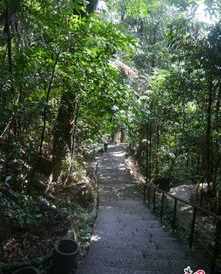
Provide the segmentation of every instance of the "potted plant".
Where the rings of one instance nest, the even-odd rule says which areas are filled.
[[[78,249],[78,244],[75,240],[69,239],[61,239],[55,246],[53,251],[52,260],[52,264],[51,273],[54,274],[66,274],[73,273],[73,270],[77,268],[77,264],[76,257],[77,257],[79,248]]]

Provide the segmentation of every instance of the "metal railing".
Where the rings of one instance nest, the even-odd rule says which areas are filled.
[[[218,266],[218,260],[221,260],[221,217],[210,211],[197,205],[190,203],[167,192],[150,183],[146,183],[144,187],[144,201],[152,211],[159,216],[161,223],[165,223],[171,227],[173,232],[182,233],[182,239],[186,238],[188,245],[191,250],[199,248],[210,256],[210,270],[211,274],[215,274]]]

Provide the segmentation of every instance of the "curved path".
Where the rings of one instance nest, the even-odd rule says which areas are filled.
[[[144,206],[141,195],[136,189],[134,178],[130,174],[125,165],[125,150],[123,146],[116,145],[109,148],[107,153],[103,154],[100,159],[98,174],[100,182],[100,207],[93,237],[90,249],[88,255],[78,269],[78,274],[175,274],[183,274],[186,267],[191,266],[193,270],[197,270],[197,265],[193,264],[192,260],[183,246],[167,232],[163,230],[157,218]]]

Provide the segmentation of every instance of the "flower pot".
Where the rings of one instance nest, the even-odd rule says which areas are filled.
[[[77,263],[76,259],[78,252],[78,244],[76,241],[69,239],[64,239],[59,241],[57,245],[55,245],[52,258],[52,273],[55,274],[64,274],[75,273],[73,272],[74,268],[76,271]]]
[[[36,268],[29,266],[28,266],[21,268],[16,270],[16,271],[13,272],[13,274],[39,274],[39,272]]]

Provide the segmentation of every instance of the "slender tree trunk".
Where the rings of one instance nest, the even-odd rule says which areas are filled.
[[[160,138],[160,129],[159,124],[157,124],[156,133],[156,156],[155,160],[156,176],[159,176],[159,154]]]
[[[152,174],[152,124],[153,123],[149,122],[149,158],[148,156],[149,160],[149,180],[151,180]]]
[[[149,180],[149,146],[148,142],[149,138],[149,133],[148,122],[146,122],[145,127],[145,140],[146,138],[145,146],[146,150],[145,157],[145,172],[146,184]]]
[[[220,149],[221,149],[218,138],[217,137],[215,142],[214,149],[214,168],[213,177],[214,185],[216,185],[217,181],[217,179],[219,171],[221,159],[221,153]],[[214,129],[219,133],[221,129],[220,125],[221,115],[220,111],[221,97],[221,86],[219,86],[219,88],[216,100],[215,115]]]
[[[76,139],[77,125],[80,112],[80,106],[79,101],[78,99],[74,99],[76,100],[75,107],[74,121],[73,126],[73,130],[71,138],[72,139],[71,150],[71,158],[73,158],[75,152],[76,144]]]
[[[212,178],[212,166],[213,168],[212,159],[212,138],[211,134],[212,128],[212,107],[213,93],[213,89],[212,80],[211,77],[208,81],[208,94],[207,113],[207,118],[206,137],[206,176],[206,180],[208,184],[211,182]]]
[[[60,53],[59,52],[56,56],[56,57],[52,70],[47,91],[46,101],[45,103],[43,115],[43,127],[41,137],[39,150],[39,154],[42,155],[42,148],[44,140],[46,127],[47,114],[48,106],[50,95],[52,89],[52,85],[54,80],[56,67],[58,62]]]
[[[216,128],[220,126],[219,123],[220,112],[221,96],[221,87],[220,85],[219,90],[217,96],[216,104],[215,113],[215,126]],[[220,84],[221,86],[221,83]]]
[[[198,152],[196,161],[196,165],[197,175],[200,175],[201,159],[201,157],[199,152]]]
[[[125,18],[126,12],[126,5],[125,7],[126,4],[124,0],[121,0],[120,3],[120,10],[121,22],[123,22]]]
[[[11,35],[10,20],[8,3],[6,2],[7,5],[5,15],[5,27],[4,32],[6,33],[7,39],[7,47],[8,63],[8,67],[10,75],[12,75],[12,70],[13,72],[12,65],[12,39]]]

